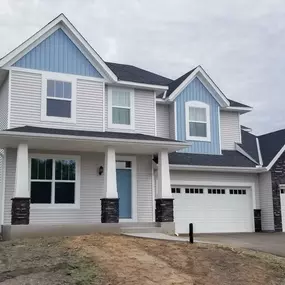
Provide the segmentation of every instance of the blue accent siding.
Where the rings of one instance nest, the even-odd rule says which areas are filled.
[[[65,33],[61,28],[56,31],[16,62],[13,66],[24,68],[35,69],[39,70],[63,73],[94,77],[98,77],[102,78],[102,76],[82,53]]]
[[[198,78],[195,78],[175,99],[176,105],[177,134],[177,140],[186,141],[185,111],[185,102],[190,101],[200,101],[205,103],[210,106],[210,118],[211,138],[211,142],[195,141],[190,141],[192,145],[180,151],[183,152],[196,153],[211,154],[220,154],[220,148],[219,125],[219,116],[220,108],[218,103]]]
[[[132,181],[131,183],[132,175],[132,171],[129,169],[118,169],[116,170],[117,182],[117,186],[119,201],[119,218],[132,218]]]

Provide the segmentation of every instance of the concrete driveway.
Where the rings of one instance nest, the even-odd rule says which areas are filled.
[[[197,241],[214,243],[226,245],[236,247],[251,249],[271,253],[280,256],[285,257],[285,233],[236,233],[234,234],[200,234],[195,236],[195,240]]]

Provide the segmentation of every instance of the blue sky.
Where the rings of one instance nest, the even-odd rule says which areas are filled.
[[[245,1],[211,0],[106,0],[102,1],[82,0],[1,0],[0,19],[0,57],[14,48],[59,14],[64,13],[101,56],[104,60],[132,64],[158,73],[174,79],[198,65],[202,65],[223,92],[230,98],[253,106],[254,110],[249,114],[242,116],[242,123],[252,128],[255,133],[259,134],[285,128],[285,113],[283,105],[285,101],[285,58],[284,54],[285,46],[285,0],[249,0]]]

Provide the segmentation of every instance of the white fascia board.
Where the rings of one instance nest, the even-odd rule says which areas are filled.
[[[132,144],[154,146],[161,146],[161,149],[171,147],[177,148],[177,150],[187,147],[191,144],[187,143],[172,141],[164,141],[144,140],[128,139],[110,138],[100,137],[78,136],[65,135],[53,134],[31,133],[27,132],[7,131],[0,131],[0,138],[10,137],[19,138],[43,138],[59,140],[67,140],[80,141],[101,142],[113,144],[115,145],[117,143]]]
[[[258,165],[260,164],[245,151],[237,144],[235,144],[235,149],[240,153],[246,157],[250,160]]]
[[[238,113],[243,114],[251,111],[254,109],[251,107],[224,107],[226,108],[221,108],[222,111],[236,112],[240,112]]]
[[[263,161],[261,152],[260,147],[259,140],[257,136],[256,139],[256,143],[258,152],[259,162],[260,165],[263,166]]]
[[[283,145],[283,146],[279,151],[268,165],[266,168],[268,170],[272,169],[271,168],[283,153],[285,150],[285,145]]]
[[[61,14],[53,20],[36,33],[23,43],[0,60],[0,67],[8,68],[6,67],[13,64],[16,61],[46,38],[45,35],[52,31],[56,30],[56,25],[61,24],[71,32],[71,33],[77,40],[87,51],[95,60],[95,61],[102,69],[109,78],[113,81],[118,81],[117,77],[106,64],[103,60],[90,45],[84,38],[64,15]]]
[[[221,172],[233,172],[252,173],[257,173],[266,172],[267,170],[266,168],[258,166],[256,167],[229,167],[213,166],[209,166],[181,165],[176,165],[170,164],[170,170],[174,170],[197,171],[202,171]]]
[[[121,85],[130,87],[134,87],[148,89],[160,91],[164,91],[168,90],[168,86],[158,85],[149,84],[139,83],[128,81],[124,81],[118,80],[116,83],[116,85]]]
[[[216,97],[213,91],[212,93],[210,89],[205,86],[221,106],[222,107],[228,107],[230,104],[227,98],[212,80],[200,65],[177,87],[173,92],[172,92],[168,98],[169,101],[174,101],[177,96],[187,87],[189,83],[197,77],[200,79],[202,78],[207,82],[208,82],[210,87],[220,96]]]

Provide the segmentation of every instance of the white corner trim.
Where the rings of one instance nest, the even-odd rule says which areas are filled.
[[[220,154],[222,154],[222,145],[221,130],[221,116],[220,112],[221,114],[220,106],[218,106],[218,122],[219,138]]]
[[[12,71],[10,70],[9,69],[9,73],[8,77],[9,75],[8,81],[9,79],[8,86],[8,112],[7,125],[7,129],[10,129],[11,125],[11,102],[12,98],[10,97],[12,97],[11,88],[12,84],[11,83]]]
[[[201,66],[198,66],[178,87],[172,92],[168,98],[169,99],[167,100],[174,101],[177,96],[184,90],[191,81],[199,75],[201,77],[206,81],[210,84],[209,85],[213,90],[214,91],[210,92],[212,95],[222,107],[227,107],[230,105],[228,100],[226,97],[217,86],[204,70]],[[219,95],[218,98],[215,94],[215,91]]]
[[[241,130],[240,117],[240,113],[238,113],[238,117],[239,129],[239,143],[242,143],[242,137]]]
[[[4,151],[4,154],[0,154],[2,157],[2,173],[1,190],[1,220],[1,225],[4,225],[5,206],[5,198],[6,180],[6,148]]]
[[[76,170],[75,191],[75,203],[73,204],[53,204],[55,203],[47,204],[31,204],[31,209],[80,209],[80,203],[81,171],[81,156],[79,155],[69,155],[65,154],[65,155],[58,154],[34,153],[29,153],[28,157],[29,159],[29,178],[28,176],[29,182],[29,192],[31,191],[30,186],[31,188],[31,160],[32,158],[36,158],[53,159],[53,167],[52,181],[56,181],[55,178],[55,163],[54,161],[57,159],[64,159],[75,160],[76,164]],[[52,197],[54,197],[54,193],[55,189],[53,189]]]
[[[271,168],[283,153],[285,150],[285,145],[283,145],[283,146],[279,151],[268,165],[266,168],[268,170],[272,169]]]
[[[103,83],[102,90],[103,95],[103,99],[102,106],[103,104],[102,117],[103,115],[102,120],[102,130],[104,133],[106,128],[105,123],[106,125],[105,119],[106,105],[105,107],[106,101],[106,90],[105,83]]]
[[[95,61],[99,65],[99,69],[102,69],[104,72],[111,80],[116,81],[118,80],[116,76],[107,65],[90,45],[78,31],[65,16],[63,13],[58,16],[23,43],[0,60],[0,67],[6,66],[12,64],[36,46],[42,41],[59,27],[69,32],[69,36],[72,35],[74,42],[79,49],[82,50],[82,46],[86,50],[85,54],[89,53],[93,60],[92,59],[93,65]]]
[[[48,72],[50,73],[46,73],[42,74],[42,79],[41,77],[42,82],[41,99],[41,121],[47,121],[65,123],[71,123],[75,124],[76,122],[76,117],[77,85],[77,81],[76,77],[65,74],[54,73]],[[67,101],[71,101],[71,118],[59,117],[46,116],[47,104],[47,80],[55,80],[59,81],[70,82],[72,85],[72,93],[71,100],[69,99],[65,100]],[[56,99],[60,100],[61,99],[55,98]]]
[[[263,166],[263,161],[261,152],[260,148],[259,139],[260,138],[256,137],[256,142],[258,154],[259,162],[260,165]]]
[[[132,173],[132,218],[130,219],[120,219],[120,222],[137,222],[138,209],[137,200],[137,161],[136,156],[124,156],[116,155],[116,161],[118,160],[127,161],[131,161],[131,165],[132,165],[131,169]]]
[[[131,130],[135,130],[135,96],[134,89],[123,89],[119,87],[114,87],[108,86],[108,128],[111,129],[120,129],[124,130],[126,129]],[[114,124],[112,118],[112,107],[113,109],[112,100],[112,94],[113,90],[121,90],[129,92],[130,96],[130,125],[118,124]]]
[[[209,142],[211,141],[211,137],[210,118],[210,106],[207,104],[203,102],[199,101],[189,101],[185,102],[185,124],[186,140],[197,141],[204,141]],[[206,123],[206,128],[207,136],[205,137],[191,136],[189,126],[190,119],[189,118],[189,108],[191,107],[198,108],[202,108],[206,110],[206,121],[200,123]],[[198,121],[192,121],[195,122],[200,122]]]
[[[157,112],[156,97],[156,91],[154,91],[154,116],[155,130],[155,136],[157,136]]]
[[[260,164],[254,159],[245,151],[236,143],[235,142],[235,147],[237,151],[246,157],[250,160],[258,165]]]
[[[174,129],[175,133],[175,140],[179,139],[178,138],[177,123],[177,104],[175,100],[174,102],[174,107],[173,105],[174,109],[174,125],[175,131]]]

